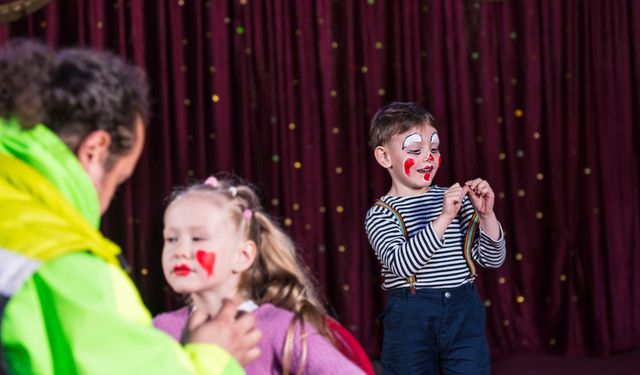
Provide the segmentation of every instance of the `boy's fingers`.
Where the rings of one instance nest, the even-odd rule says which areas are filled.
[[[445,194],[445,199],[451,200],[455,201],[460,199],[460,193],[461,192],[453,190],[455,191],[450,191],[446,193]]]
[[[479,184],[478,183],[477,189],[485,189],[489,187],[489,185],[487,181],[482,180]]]
[[[483,180],[479,178],[475,178],[477,179],[467,181],[467,182],[464,184],[468,186],[473,190],[477,189],[476,188]]]

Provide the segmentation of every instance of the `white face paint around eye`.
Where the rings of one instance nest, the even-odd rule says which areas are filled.
[[[431,136],[430,144],[438,143],[439,145],[440,141],[440,140],[438,135],[439,134],[434,132]]]
[[[423,139],[421,135],[417,133],[412,133],[412,134],[406,137],[403,143],[402,149],[403,149],[407,148],[410,144],[418,142],[419,143],[423,141]]]

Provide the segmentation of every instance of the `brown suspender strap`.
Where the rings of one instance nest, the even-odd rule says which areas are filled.
[[[465,236],[465,240],[463,246],[463,255],[470,272],[467,278],[472,280],[477,277],[476,267],[473,261],[472,252],[473,245],[479,226],[479,218],[476,210],[474,210]],[[392,212],[397,218],[403,232],[405,239],[409,239],[405,223],[400,213],[389,204],[379,199],[377,199],[373,205],[385,208]],[[411,289],[412,294],[415,294],[415,285],[417,281],[415,274],[405,278]]]
[[[374,205],[385,208],[391,211],[397,218],[402,230],[404,236],[406,240],[409,240],[408,233],[403,219],[401,215],[397,210],[387,203],[381,200],[377,199]],[[410,290],[412,294],[416,293],[415,285],[417,281],[415,274],[405,278],[410,287]]]
[[[397,218],[399,222],[405,238],[408,240],[408,233],[403,219],[401,215],[397,210],[387,203],[381,200],[377,199],[374,205],[386,208],[392,212]]]

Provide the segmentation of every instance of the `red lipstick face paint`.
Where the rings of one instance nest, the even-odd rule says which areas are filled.
[[[191,273],[191,269],[186,265],[182,264],[180,265],[176,265],[173,270],[174,274],[181,277],[187,276]]]
[[[434,160],[433,154],[430,153],[427,159],[427,161],[431,162],[435,161]]]
[[[424,180],[428,182],[428,180],[429,182],[431,178],[431,174],[428,172],[424,174]]]
[[[404,162],[404,172],[406,176],[410,176],[411,169],[415,163],[415,160],[412,158],[406,158]]]
[[[215,253],[202,250],[196,250],[196,259],[207,273],[210,278],[213,274],[213,271],[215,263],[216,255]]]

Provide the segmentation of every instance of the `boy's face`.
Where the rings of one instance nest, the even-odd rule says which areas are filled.
[[[439,149],[440,143],[439,137],[435,128],[427,124],[410,129],[405,132],[394,135],[387,144],[376,149],[376,156],[380,164],[389,170],[395,184],[408,188],[412,190],[425,188],[430,186],[442,161]]]

